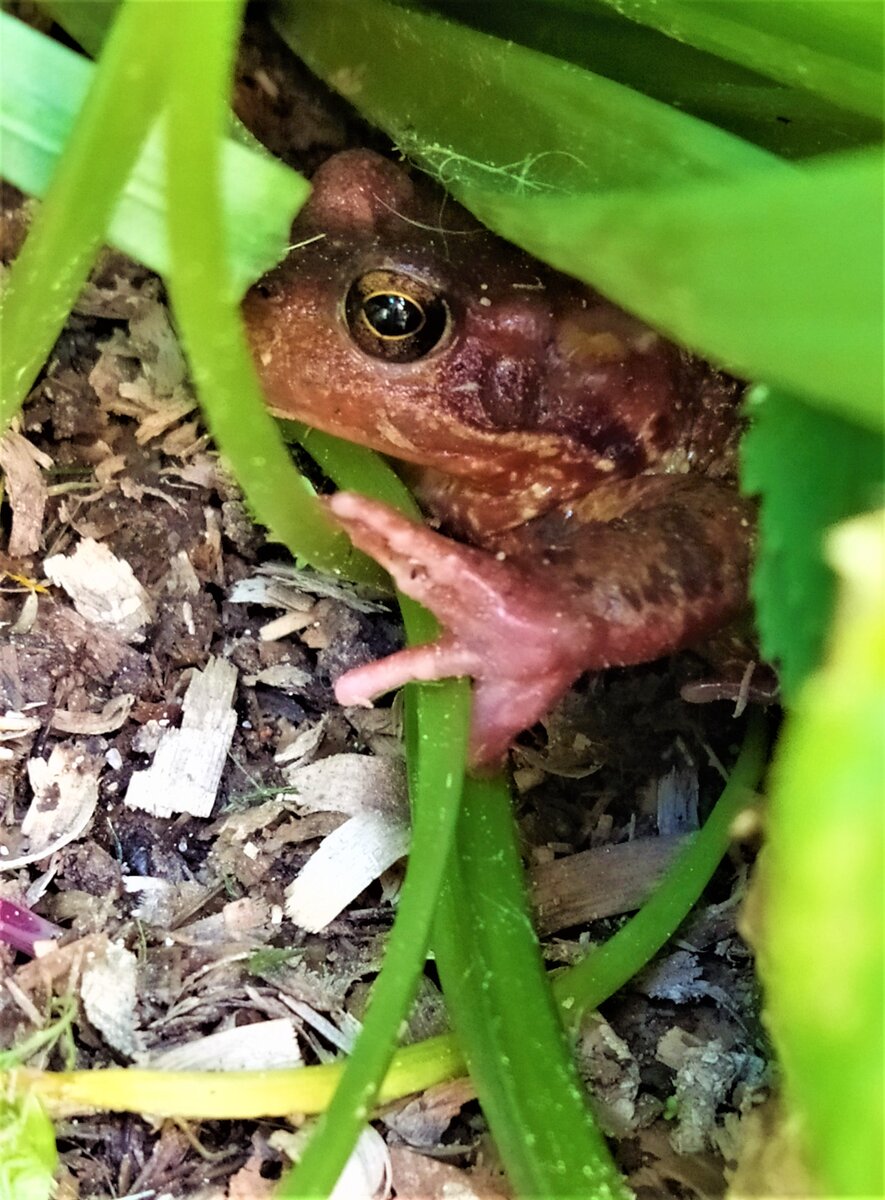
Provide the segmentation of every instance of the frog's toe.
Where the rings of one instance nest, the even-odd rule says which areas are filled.
[[[414,647],[346,673],[335,684],[336,697],[343,705],[363,705],[404,683],[467,675],[475,679],[474,704],[471,726],[471,763],[478,768],[499,766],[516,734],[541,718],[583,669],[583,646],[567,612],[559,610],[552,593],[525,576],[515,565],[483,551],[457,543],[403,517],[385,505],[348,493],[339,493],[328,502],[331,511],[349,533],[355,545],[377,559],[391,573],[400,590],[429,608],[445,628],[441,637],[432,644]]]
[[[354,545],[378,561],[391,575],[399,590],[430,609],[443,624],[453,628],[464,623],[465,614],[473,614],[475,627],[489,629],[496,613],[505,567],[484,551],[455,542],[419,523],[408,519],[387,505],[354,493],[340,492],[326,500],[328,509],[349,535]]]
[[[371,706],[372,700],[409,682],[437,680],[452,677],[474,675],[480,665],[475,654],[447,636],[433,643],[409,648],[387,657],[350,670],[337,679],[334,685],[336,698],[342,706]]]
[[[521,730],[533,724],[545,714],[571,680],[558,674],[530,680],[508,672],[508,662],[484,659],[448,634],[435,643],[407,649],[383,659],[354,669],[341,676],[335,683],[335,696],[342,706],[370,706],[373,699],[406,683],[418,681],[429,681],[456,676],[471,676],[475,683],[471,723],[469,756],[472,767],[481,770],[495,769],[501,765],[513,740]]]

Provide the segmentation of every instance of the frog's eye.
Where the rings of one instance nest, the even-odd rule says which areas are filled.
[[[425,282],[402,272],[390,270],[375,270],[365,274],[353,283],[346,298],[345,313],[348,328],[356,344],[367,354],[390,361],[403,363],[415,361],[429,354],[443,339],[449,324],[449,310],[442,296]]]

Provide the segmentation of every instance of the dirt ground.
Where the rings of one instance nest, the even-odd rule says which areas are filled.
[[[73,1001],[72,1034],[34,1053],[29,1065],[51,1069],[116,1065],[261,1067],[328,1061],[351,1043],[391,924],[408,824],[397,705],[346,711],[335,705],[331,682],[348,667],[395,648],[401,636],[395,610],[295,570],[254,524],[203,431],[159,280],[109,250],[78,305],[3,452],[7,483],[0,566],[0,896],[25,904],[66,930],[61,945],[35,961],[0,944],[0,1047],[15,1046]],[[701,668],[687,656],[584,680],[545,723],[525,735],[513,756],[515,803],[547,958],[553,964],[572,962],[620,925],[715,799],[742,732],[728,704],[686,705],[678,692]],[[584,1025],[576,1049],[595,1109],[638,1196],[720,1197],[738,1152],[742,1121],[765,1097],[769,1071],[750,954],[735,929],[748,868],[738,855],[719,872],[704,902],[655,964]],[[136,1115],[91,1113],[58,1122],[64,1197],[264,1197],[288,1162],[284,1122],[162,1123]],[[471,1088],[463,1081],[390,1106],[377,1121],[381,1159],[398,1197],[508,1195]],[[384,145],[262,30],[252,28],[241,56],[236,108],[256,135],[308,174],[331,152],[354,144]],[[410,1040],[446,1029],[442,998],[430,972],[410,1022]],[[7,261],[20,241],[29,206],[5,191],[0,242]]]

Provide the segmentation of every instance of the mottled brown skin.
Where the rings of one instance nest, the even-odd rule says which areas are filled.
[[[583,670],[647,661],[701,640],[744,606],[753,514],[733,486],[740,386],[679,349],[578,282],[552,271],[493,236],[442,194],[369,151],[336,155],[315,175],[312,197],[295,224],[291,256],[248,294],[243,308],[253,348],[273,410],[395,457],[432,521],[470,546],[417,527],[380,505],[343,493],[329,505],[357,543],[389,568],[400,588],[432,608],[446,630],[437,644],[410,650],[344,676],[335,689],[343,703],[362,703],[408,679],[470,673],[476,680],[472,756],[479,766],[499,760],[517,731],[538,719]],[[392,338],[376,333],[362,316],[364,297],[391,292],[416,297],[428,319],[419,334]],[[367,280],[356,300],[346,300],[356,280]],[[407,352],[414,361],[392,361]]]

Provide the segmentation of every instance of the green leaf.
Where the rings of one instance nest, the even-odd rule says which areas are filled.
[[[0,174],[25,192],[44,197],[97,68],[79,55],[40,34],[5,13],[0,15],[0,35],[3,45],[3,70],[0,74]],[[280,163],[228,139],[224,146],[221,184],[223,191],[225,234],[232,250],[231,285],[237,295],[283,256],[292,219],[309,191],[306,181]],[[140,155],[106,226],[99,231],[115,246],[162,275],[168,271],[170,259],[166,229],[165,156],[161,132],[155,129]],[[104,146],[96,145],[90,164],[95,176],[92,199],[106,195],[98,170],[104,160],[112,168],[116,156],[108,126]],[[77,231],[83,229],[84,215],[73,212],[70,225]]]
[[[427,0],[430,5],[446,15],[491,34],[519,43],[605,76],[787,158],[804,157],[881,140],[882,121],[848,110],[800,86],[782,82],[674,38],[617,12],[603,0],[523,0],[518,4],[478,4],[473,0]]]
[[[423,158],[447,181],[517,195],[676,186],[686,182],[729,178],[757,170],[790,170],[763,151],[602,76],[426,13],[406,11],[383,0],[327,0],[321,5],[284,3],[277,12],[276,25],[292,48],[375,123],[385,128],[406,152]]]
[[[91,87],[80,89],[78,119],[65,132],[69,142],[23,247],[12,266],[2,301],[2,358],[0,362],[0,432],[14,414],[52,347],[96,257],[113,206],[158,110],[155,95],[164,78],[163,47],[149,8],[127,7],[110,34],[101,72],[95,72]],[[43,169],[42,185],[46,187],[53,140],[52,105],[32,102],[37,84],[28,71],[59,66],[57,79],[50,70],[43,85],[52,96],[70,93],[70,79],[63,70],[67,60],[42,57],[50,41],[0,12],[0,32],[4,45],[4,70],[0,79],[0,170],[16,183],[22,184],[19,168]],[[39,113],[42,119],[28,126]]]
[[[792,700],[805,677],[819,664],[831,619],[835,577],[823,554],[823,539],[828,526],[880,503],[885,469],[884,437],[776,391],[760,387],[753,391],[749,407],[753,422],[743,444],[742,481],[746,491],[760,494],[760,547],[753,587],[763,657],[780,664],[781,681],[787,699]]]
[[[53,1179],[58,1160],[52,1124],[37,1098],[26,1093],[19,1101],[12,1101],[0,1098],[0,1200],[49,1200],[55,1190]]]
[[[759,965],[766,991],[767,1020],[784,1070],[786,1094],[799,1118],[809,1161],[819,1174],[821,1196],[885,1196],[885,1024],[885,894],[885,825],[882,735],[885,724],[885,510],[842,524],[827,539],[827,557],[840,576],[837,616],[826,662],[799,690],[782,736],[773,768],[763,864],[765,907]]]
[[[836,103],[882,118],[883,6],[873,0],[728,0],[604,0],[608,5],[635,20],[654,26],[676,39],[730,59],[752,69],[828,97]],[[565,0],[579,7],[583,0]]]

